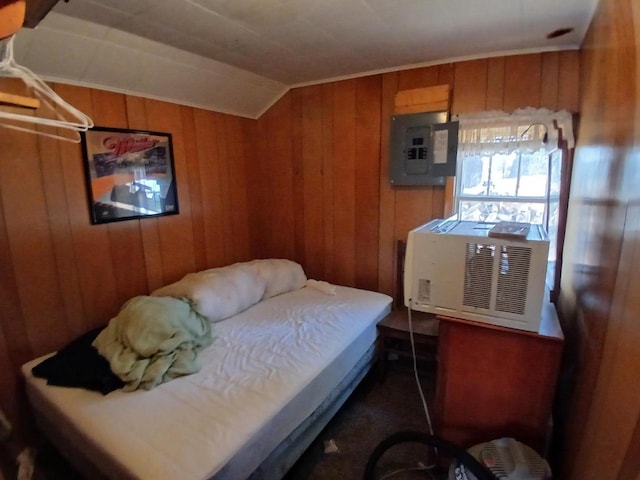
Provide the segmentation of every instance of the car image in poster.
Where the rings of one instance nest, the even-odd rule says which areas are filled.
[[[100,223],[178,213],[178,209],[171,138],[170,134],[109,129],[97,127],[83,134],[83,144],[91,210],[91,223]]]

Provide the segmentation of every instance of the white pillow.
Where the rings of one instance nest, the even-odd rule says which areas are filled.
[[[306,275],[301,265],[293,261],[285,259],[258,259],[246,263],[255,269],[258,275],[266,281],[266,289],[261,299],[265,299],[291,291],[299,289],[305,286],[307,279]]]
[[[178,298],[186,298],[191,301],[193,308],[212,322],[223,320],[243,311],[261,300],[265,292],[267,281],[261,276],[256,274],[255,269],[245,264],[235,264],[228,266],[188,274],[179,281],[161,288],[151,293],[152,296],[168,296]]]

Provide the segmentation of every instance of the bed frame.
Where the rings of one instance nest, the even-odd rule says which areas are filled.
[[[372,367],[376,364],[377,352],[377,345],[373,345],[360,360],[350,373],[308,418],[301,424],[282,442],[278,446],[252,474],[248,480],[278,480],[282,478],[317,437],[342,406]]]
[[[259,447],[269,440],[270,431],[258,432],[248,445],[242,447],[245,453],[236,460],[232,459],[208,480],[237,480],[246,474],[246,467],[251,464],[259,466],[247,478],[251,480],[278,480],[282,479],[340,409],[373,366],[377,364],[379,352],[379,341],[375,341],[356,362],[354,366],[313,412],[292,431],[286,435],[282,441],[269,453]],[[48,418],[47,403],[41,404],[37,392],[31,410],[37,426],[57,449],[81,475],[93,479],[109,479],[100,469],[99,465],[111,465],[108,474],[112,477],[126,479],[132,475],[109,461],[109,455],[98,448],[87,450],[80,449],[76,446],[86,444],[88,439],[83,432],[73,429],[62,429]],[[340,355],[331,360],[339,364],[345,361]],[[294,397],[291,402],[305,402],[304,397]],[[279,413],[284,419],[285,410]],[[381,314],[379,321],[387,314]]]

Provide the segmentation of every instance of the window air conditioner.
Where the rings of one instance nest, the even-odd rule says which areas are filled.
[[[543,228],[538,225],[531,225],[525,239],[494,238],[487,234],[495,224],[437,219],[410,231],[407,240],[404,280],[404,305],[415,310],[530,331],[538,332],[545,293],[545,279],[549,246],[549,240]]]

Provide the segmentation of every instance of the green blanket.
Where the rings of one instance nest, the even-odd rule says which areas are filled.
[[[123,390],[132,391],[141,388],[149,390],[164,382],[180,376],[198,372],[200,367],[197,361],[198,352],[212,343],[213,337],[209,321],[195,311],[187,300],[168,297],[137,296],[125,303],[117,316],[111,319],[108,325],[94,340],[93,345],[109,362],[112,370],[126,384]]]

